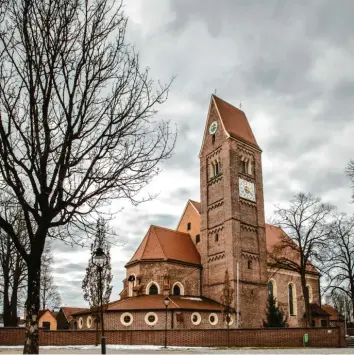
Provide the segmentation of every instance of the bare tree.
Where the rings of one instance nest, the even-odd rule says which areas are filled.
[[[39,0],[13,0],[0,2],[0,186],[4,186],[8,199],[19,204],[25,223],[29,247],[29,252],[18,238],[12,225],[2,213],[0,217],[0,228],[10,236],[28,267],[28,285],[26,307],[27,314],[24,353],[38,353],[38,313],[40,305],[40,281],[41,259],[47,237],[74,238],[78,229],[86,231],[93,218],[107,210],[111,200],[125,198],[136,204],[144,200],[139,193],[159,171],[158,164],[171,156],[176,136],[171,130],[168,123],[155,120],[156,106],[166,101],[169,86],[156,85],[150,78],[148,70],[141,70],[138,56],[131,45],[124,42],[127,20],[122,13],[121,5],[103,0],[90,1],[66,0],[49,1]]]
[[[323,269],[327,278],[328,284],[327,288],[333,293],[334,291],[345,294],[346,296],[352,302],[350,309],[354,309],[354,217],[349,217],[344,214],[337,214],[331,225],[331,229],[327,239],[327,246],[322,250],[323,260]]]
[[[354,202],[354,160],[350,160],[350,161],[346,167],[345,172],[350,182],[350,186],[352,187],[353,191],[352,195],[352,199]]]
[[[26,265],[19,252],[17,251],[13,242],[9,235],[4,232],[0,228],[0,291],[2,298],[4,326],[17,326],[18,322],[19,292],[26,287],[25,281],[27,274],[26,269]],[[14,209],[7,209],[3,211],[12,223],[19,239],[24,240],[23,232],[24,230],[18,210]]]
[[[84,300],[88,302],[95,320],[96,328],[96,346],[98,343],[98,325],[100,321],[100,309],[101,291],[102,293],[102,300],[104,309],[106,308],[110,300],[111,293],[113,288],[111,284],[112,280],[110,251],[110,247],[107,238],[107,224],[103,219],[99,219],[97,222],[95,239],[91,246],[91,254],[85,276],[82,283],[82,287],[84,294]],[[93,261],[94,254],[98,247],[101,247],[106,256],[106,263],[102,268],[101,275]]]
[[[352,301],[347,295],[347,294],[338,289],[334,289],[332,288],[325,296],[326,303],[330,304],[336,309],[339,314],[341,319],[343,319],[344,314],[345,316],[347,321],[352,321],[353,319],[353,305]]]
[[[59,294],[58,288],[54,281],[52,273],[53,271],[52,267],[53,261],[53,256],[51,250],[51,245],[49,241],[47,241],[45,247],[44,251],[42,255],[41,273],[40,296],[41,306],[43,310],[47,309],[48,307],[52,309],[55,308],[60,307],[61,301],[60,292]]]
[[[280,241],[274,248],[270,256],[276,266],[289,269],[299,274],[301,282],[302,293],[304,297],[304,302],[307,325],[311,326],[311,315],[309,297],[306,280],[306,274],[312,272],[316,271],[311,263],[321,259],[321,255],[320,251],[325,247],[327,238],[329,233],[329,218],[334,208],[331,204],[322,203],[320,198],[315,197],[310,194],[298,193],[292,199],[287,207],[278,207],[275,211],[275,219],[277,223],[285,232],[282,236]]]

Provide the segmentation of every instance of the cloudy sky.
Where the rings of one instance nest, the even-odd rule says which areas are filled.
[[[199,200],[199,163],[198,156],[211,93],[216,91],[217,95],[237,107],[241,102],[259,144],[263,151],[263,170],[266,216],[271,217],[274,205],[286,203],[294,193],[299,191],[310,192],[337,205],[340,211],[354,213],[354,205],[350,204],[350,189],[343,170],[350,158],[354,158],[353,140],[354,134],[354,38],[353,34],[354,0],[333,1],[235,0],[212,1],[205,0],[130,0],[125,3],[125,13],[129,18],[127,39],[140,52],[142,65],[150,67],[152,78],[166,82],[176,74],[168,100],[160,109],[159,117],[170,120],[178,128],[178,139],[174,156],[162,166],[163,171],[144,192],[159,193],[157,199],[135,208],[118,201],[114,205],[117,211],[123,208],[111,225],[119,236],[112,248],[113,284],[112,300],[118,298],[124,276],[124,267],[151,224],[175,228],[188,198]],[[82,296],[81,284],[89,254],[88,249],[55,244],[54,275],[65,306],[85,306]]]

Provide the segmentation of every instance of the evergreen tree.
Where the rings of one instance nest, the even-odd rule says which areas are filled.
[[[269,295],[267,303],[266,320],[263,320],[263,326],[266,327],[274,327],[278,328],[287,327],[287,320],[282,311],[277,305],[276,300],[274,297],[270,296]]]
[[[86,269],[86,274],[82,284],[82,288],[84,293],[84,298],[89,304],[96,323],[96,329],[98,332],[98,327],[100,311],[100,284],[99,273],[97,267],[93,262],[93,257],[95,252],[98,247],[102,248],[106,256],[106,262],[102,269],[102,297],[104,309],[109,302],[112,290],[111,282],[113,278],[111,272],[110,247],[107,240],[107,224],[103,219],[99,219],[97,222],[95,239],[92,245],[91,243],[91,256],[88,263],[88,267]]]

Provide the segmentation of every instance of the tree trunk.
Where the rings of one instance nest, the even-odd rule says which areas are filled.
[[[26,328],[25,337],[24,354],[39,354],[39,340],[38,317],[40,305],[40,272],[41,260],[40,255],[29,255],[28,270],[28,287],[26,305]]]
[[[312,325],[312,318],[309,300],[309,297],[306,286],[306,281],[305,272],[302,272],[301,275],[301,281],[302,291],[304,299],[305,309],[306,321],[306,325],[307,327],[311,327]]]
[[[17,313],[18,299],[18,284],[14,283],[14,286],[12,290],[11,300],[10,311],[10,322],[12,327],[17,327],[18,325]]]
[[[3,319],[4,327],[9,327],[11,323],[10,318],[11,320],[11,312],[9,298],[9,283],[8,276],[7,278],[4,272],[4,279],[3,298]]]
[[[17,253],[13,281],[13,285],[11,297],[11,307],[10,305],[11,311],[11,326],[18,326],[17,312],[18,302],[18,291],[20,284],[21,271],[20,266],[20,260],[21,256]]]

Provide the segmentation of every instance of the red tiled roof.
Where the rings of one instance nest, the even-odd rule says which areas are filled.
[[[38,314],[38,317],[40,318],[47,312],[51,312],[48,310],[40,310]]]
[[[134,310],[161,309],[165,309],[164,302],[165,296],[161,295],[142,295],[144,296],[131,297],[122,299],[108,307],[108,311]],[[169,296],[170,300],[169,309],[182,309],[205,310],[210,310],[220,311],[222,307],[220,303],[214,301],[206,298],[200,297],[176,296]]]
[[[332,306],[328,304],[326,304],[322,306],[322,309],[327,312],[330,316],[330,320],[338,320],[342,318],[342,317],[338,311]]]
[[[200,256],[189,234],[156,226],[151,226],[140,245],[127,265],[136,261],[151,260],[171,260],[200,265]]]
[[[275,259],[272,259],[271,255],[274,251],[275,246],[279,245],[284,239],[284,238],[291,242],[291,238],[283,231],[281,227],[272,225],[270,224],[266,224],[266,243],[268,255],[268,262],[272,264],[275,262]],[[287,251],[286,248],[276,252],[275,256],[279,256],[279,258],[285,258],[296,261],[299,257],[299,253],[297,253],[294,249],[290,248]],[[316,268],[311,264],[309,263],[307,267],[307,271],[317,272]]]
[[[322,308],[316,303],[312,303],[311,305],[310,303],[310,308],[312,317],[328,317],[331,315]],[[306,312],[304,315],[304,318],[306,318]]]
[[[72,316],[72,314],[77,313],[82,311],[86,311],[90,310],[88,308],[70,307],[61,307],[62,310],[64,314],[67,319],[68,323],[71,320]]]
[[[220,118],[228,134],[235,138],[239,138],[254,145],[259,148],[248,121],[246,116],[244,112],[214,95],[212,97],[220,115]]]
[[[195,208],[198,212],[200,215],[201,211],[201,203],[193,200],[189,200],[189,201]]]

